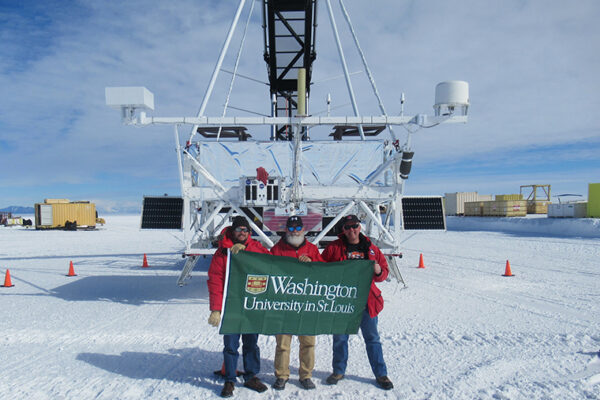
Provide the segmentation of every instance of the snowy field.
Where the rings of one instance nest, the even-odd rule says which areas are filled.
[[[318,336],[314,379],[318,389],[307,392],[297,384],[297,341],[293,342],[292,377],[285,391],[257,394],[237,384],[234,396],[241,399],[491,399],[600,399],[600,233],[599,220],[572,220],[504,222],[499,220],[449,218],[449,232],[406,235],[401,271],[409,288],[402,290],[394,281],[381,284],[386,304],[379,323],[388,370],[396,389],[386,392],[375,387],[361,337],[352,336],[347,377],[334,387],[323,383],[331,369],[331,337]],[[140,231],[138,216],[108,216],[106,225],[95,231],[69,232],[0,227],[0,273],[11,270],[13,288],[0,288],[0,399],[195,399],[218,398],[223,382],[211,372],[221,366],[222,339],[206,321],[209,315],[206,276],[209,258],[198,265],[188,285],[180,289],[175,283],[183,264],[180,232]],[[262,370],[259,376],[270,386],[273,382],[274,337],[260,336]],[[508,259],[515,277],[501,277]],[[71,259],[78,277],[66,277]],[[141,269],[143,253],[147,254],[150,268]],[[427,268],[416,269],[420,252]]]

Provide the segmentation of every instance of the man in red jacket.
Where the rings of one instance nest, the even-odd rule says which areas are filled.
[[[387,368],[383,356],[382,348],[377,328],[378,314],[383,308],[383,298],[375,283],[383,281],[387,278],[389,271],[386,259],[378,247],[371,243],[369,239],[361,233],[360,221],[356,215],[349,215],[343,218],[343,230],[338,239],[327,246],[322,255],[327,262],[331,262],[352,259],[367,259],[375,261],[374,266],[374,271],[367,303],[367,307],[364,311],[360,326],[365,343],[369,362],[377,383],[382,389],[389,390],[394,386],[387,375]],[[333,358],[332,362],[333,372],[325,381],[329,384],[335,384],[344,377],[348,359],[348,335],[333,335]]]
[[[247,219],[242,216],[233,217],[232,226],[223,230],[218,249],[214,254],[209,268],[207,285],[208,285],[211,314],[208,321],[210,325],[217,327],[220,323],[226,272],[227,258],[227,250],[230,249],[231,253],[236,254],[241,250],[269,254],[268,250],[263,247],[259,242],[252,239],[250,235],[251,230]],[[257,343],[259,334],[241,334],[243,346],[242,346],[244,370],[244,386],[259,392],[265,392],[267,388],[256,375],[260,372],[260,352]],[[240,334],[228,334],[223,336],[224,344],[225,383],[221,393],[221,397],[232,397],[236,375],[236,370],[239,354],[238,350],[239,346]]]
[[[317,247],[305,239],[305,232],[301,217],[297,216],[292,216],[287,219],[286,226],[287,232],[271,250],[272,254],[278,256],[284,256],[296,258],[302,262],[309,262],[313,261],[324,262]],[[277,390],[283,390],[289,378],[290,372],[289,366],[290,360],[290,351],[292,335],[286,334],[276,335],[276,341],[277,345],[274,363],[276,380],[272,387]],[[311,379],[315,361],[314,348],[316,339],[315,336],[302,336],[298,336],[300,344],[300,356],[299,377],[301,385],[307,390],[316,388]]]

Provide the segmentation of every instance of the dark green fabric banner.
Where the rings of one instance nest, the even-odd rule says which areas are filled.
[[[290,257],[275,256],[249,252],[240,252],[236,255],[230,255],[223,314],[220,329],[220,334],[245,333],[309,335],[328,334],[356,334],[358,330],[366,304],[373,274],[373,261],[365,260],[357,260],[327,263],[316,262],[304,263]]]

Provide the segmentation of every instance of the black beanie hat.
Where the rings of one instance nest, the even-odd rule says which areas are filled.
[[[232,229],[234,229],[238,227],[246,227],[249,229],[250,229],[250,225],[248,221],[245,217],[241,216],[237,216],[232,219]]]

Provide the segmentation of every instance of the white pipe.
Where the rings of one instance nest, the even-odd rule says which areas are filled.
[[[369,126],[386,125],[395,125],[418,124],[417,117],[403,116],[348,116],[326,117],[313,116],[303,117],[223,117],[203,117],[146,117],[135,124],[141,126],[155,124],[184,124],[208,127],[217,127],[221,124],[234,126],[255,125],[293,125],[293,124],[305,126],[320,125],[330,126],[337,125],[365,125]],[[455,123],[468,123],[468,116],[439,117],[422,115],[420,121],[430,124]]]
[[[186,195],[184,188],[183,168],[182,164],[181,151],[180,140],[178,132],[178,127],[177,123],[174,127],[174,134],[176,145],[176,150],[178,162],[178,168],[179,172],[180,184],[181,196],[184,204],[183,211],[183,224],[184,242],[186,246],[186,250],[189,250],[191,244],[189,239],[190,233],[192,226],[190,226],[190,216],[189,200]]]
[[[213,176],[210,173],[204,166],[193,157],[185,150],[183,150],[189,157],[195,165],[198,172],[204,176],[211,184],[224,193],[226,190],[224,186]]]
[[[372,221],[381,229],[392,242],[393,243],[395,238],[391,235],[387,229],[383,226],[380,220],[372,211],[367,205],[364,201],[360,201],[359,204],[363,210],[367,213],[371,220]]]
[[[176,144],[176,149],[178,161],[179,172],[181,191],[181,196],[184,197],[184,184],[183,171],[181,153],[181,149],[179,136],[178,131],[178,124],[174,125],[174,132]]]
[[[358,106],[357,105],[352,86],[348,69],[339,36],[333,13],[331,6],[330,0],[327,0],[327,5],[332,28],[336,42],[338,51],[343,69],[348,90],[354,110],[355,116],[359,116]],[[365,140],[365,136],[361,125],[358,126],[361,140]]]
[[[365,182],[366,186],[371,184],[387,169],[388,169],[391,164],[395,162],[402,157],[403,152],[398,152],[400,153],[397,153],[392,157],[388,159],[382,163],[369,179]]]
[[[225,56],[227,52],[230,42],[236,27],[242,10],[246,0],[240,0],[237,10],[231,25],[226,39],[223,45],[216,65],[213,71],[209,85],[206,91],[204,96],[203,101],[197,115],[199,117],[203,115],[206,107],[211,95]],[[190,143],[197,130],[197,125],[194,125],[190,134]]]
[[[230,97],[232,91],[236,76],[239,63],[244,45],[248,27],[252,14],[255,2],[252,0],[250,9],[244,29],[234,67],[234,69],[230,83],[229,89],[227,95],[223,110],[222,117],[225,117],[228,105],[229,105]],[[222,126],[219,126],[216,141],[219,141],[222,130]]]
[[[219,201],[216,205],[215,209],[214,209],[204,222],[199,228],[198,231],[203,232],[213,220],[219,212],[223,207],[224,206],[224,202],[223,201]]]
[[[232,208],[230,208],[226,215],[223,218],[220,224],[218,225],[217,226],[214,232],[218,233],[219,235],[224,227],[228,222],[229,217],[233,214],[234,209]]]
[[[300,183],[301,157],[301,126],[297,125],[298,126],[294,126],[295,130],[294,135],[294,142],[293,165],[292,188],[291,199],[297,208],[300,200]]]
[[[387,115],[386,111],[383,104],[382,100],[376,86],[374,79],[368,66],[367,61],[361,48],[349,16],[343,3],[343,0],[339,0],[340,6],[342,11],[350,30],[356,46],[361,58],[374,93],[377,98],[379,107],[383,115]],[[392,127],[388,125],[392,139],[395,141],[396,137]]]

